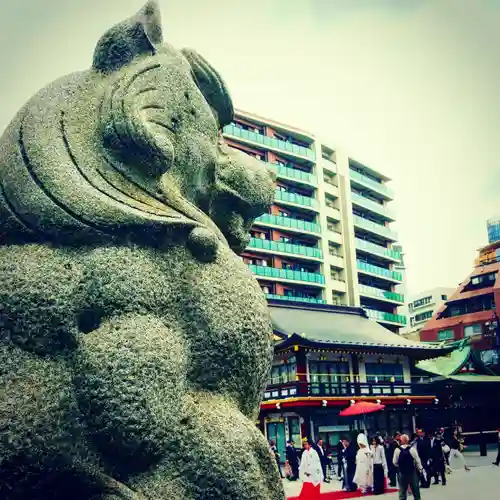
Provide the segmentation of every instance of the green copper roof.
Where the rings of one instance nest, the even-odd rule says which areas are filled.
[[[491,382],[500,383],[500,376],[487,375],[469,374],[457,374],[459,375],[454,375],[449,378],[456,381],[463,382],[470,382],[474,383],[481,382]]]
[[[458,373],[462,367],[466,364],[471,354],[471,346],[462,342],[462,345],[447,355],[432,359],[423,360],[417,363],[416,367],[427,372],[445,377]]]

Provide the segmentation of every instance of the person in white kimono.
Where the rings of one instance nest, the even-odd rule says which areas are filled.
[[[303,485],[299,500],[314,500],[320,498],[320,490],[323,477],[323,472],[320,458],[317,452],[312,447],[310,442],[305,441],[299,469],[299,478],[303,481]]]
[[[354,478],[354,483],[356,484],[363,494],[372,489],[373,485],[373,460],[372,453],[370,449],[367,437],[363,434],[359,434],[357,438],[359,449],[356,456],[356,470]]]

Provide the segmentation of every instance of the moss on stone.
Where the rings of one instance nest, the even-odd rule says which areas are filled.
[[[156,2],[150,2],[135,16],[112,28],[98,41],[91,70],[64,77],[39,92],[15,117],[0,140],[0,499],[98,500],[102,499],[235,500],[281,500],[285,498],[274,460],[269,454],[267,443],[254,424],[272,358],[272,330],[265,300],[258,284],[236,253],[245,247],[252,220],[269,208],[274,192],[272,178],[261,162],[225,147],[220,136],[220,127],[232,120],[233,106],[224,82],[210,64],[193,51],[180,52],[162,41],[160,17]]]

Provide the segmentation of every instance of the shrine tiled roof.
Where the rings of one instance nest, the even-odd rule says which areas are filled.
[[[396,353],[420,354],[424,357],[434,357],[443,355],[453,350],[443,344],[434,344],[415,342],[390,331],[368,317],[362,308],[339,306],[325,306],[315,307],[292,304],[287,305],[270,303],[270,313],[275,331],[287,337],[275,344],[276,348],[285,347],[295,344],[307,346],[349,348],[362,351],[388,351]]]

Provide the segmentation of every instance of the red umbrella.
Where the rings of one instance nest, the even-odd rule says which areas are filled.
[[[370,402],[360,401],[346,408],[339,413],[340,416],[351,416],[362,415],[379,411],[385,408],[385,405]]]

